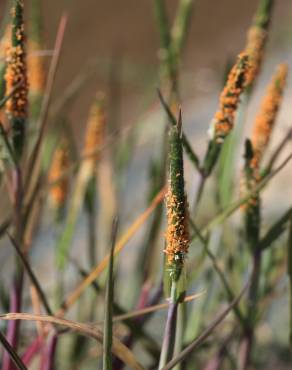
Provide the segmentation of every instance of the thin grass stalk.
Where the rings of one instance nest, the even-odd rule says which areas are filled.
[[[172,280],[171,285],[171,289],[169,306],[168,310],[166,323],[161,351],[159,365],[159,369],[162,369],[165,364],[170,360],[173,354],[176,333],[177,315],[177,309],[178,305],[177,296],[177,282]]]
[[[161,69],[162,79],[166,79],[166,83],[170,85],[169,91],[171,92],[177,90],[176,81],[176,70],[173,64],[173,60],[171,52],[171,38],[169,21],[166,8],[165,1],[163,0],[154,0],[154,8],[158,26],[159,30],[161,48],[160,46],[159,54],[161,62]]]
[[[27,368],[21,359],[10,344],[6,339],[4,335],[0,332],[0,341],[3,346],[4,347],[6,352],[8,353],[15,365],[17,369],[22,370],[27,370]]]
[[[52,309],[51,309],[46,296],[35,274],[31,268],[31,267],[23,253],[20,247],[17,243],[15,239],[8,233],[7,234],[12,244],[26,271],[29,276],[30,279],[36,290],[39,297],[48,315],[53,315],[53,313]]]
[[[97,218],[96,201],[96,195],[97,175],[95,175],[90,179],[85,196],[85,206],[87,217],[88,237],[87,235],[88,251],[88,263],[91,269],[96,265],[97,261],[97,246],[96,223]]]
[[[114,259],[114,249],[116,241],[117,232],[118,226],[118,219],[116,218],[113,223],[112,234],[112,240],[111,244],[110,257],[108,269],[108,276],[106,288],[105,315],[104,324],[103,351],[103,370],[112,370],[112,340],[113,320],[112,322],[113,316],[113,309],[114,281],[113,277]]]
[[[178,6],[175,18],[171,31],[171,37],[172,41],[171,45],[173,54],[173,57],[176,62],[179,60],[186,41],[187,35],[188,34],[193,7],[194,0],[180,0]]]
[[[217,261],[216,257],[212,252],[209,247],[208,242],[201,234],[199,230],[193,222],[191,220],[190,224],[191,226],[194,230],[199,239],[202,243],[204,247],[206,253],[209,258],[210,259],[215,271],[216,271],[224,289],[229,302],[232,302],[235,296],[231,287],[225,275]],[[234,313],[238,320],[244,328],[245,323],[245,319],[244,316],[239,307],[235,306],[234,309]]]
[[[186,327],[185,323],[186,321],[186,312],[185,307],[182,303],[178,306],[177,315],[177,324],[175,340],[174,349],[174,357],[179,354],[182,350],[183,348],[184,334]],[[179,364],[173,369],[177,370],[181,370],[183,365]]]

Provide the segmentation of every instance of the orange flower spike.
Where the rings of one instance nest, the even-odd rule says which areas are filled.
[[[188,217],[188,207],[187,200],[184,188],[184,178],[183,157],[181,137],[181,115],[180,117],[180,121],[177,125],[170,127],[169,154],[169,182],[168,191],[166,195],[167,223],[166,238],[166,247],[164,251],[167,258],[167,266],[170,272],[170,277],[175,281],[177,281],[183,268],[185,259],[188,252],[189,244]]]
[[[261,28],[257,26],[252,26],[248,32],[247,39],[247,43],[245,51],[249,55],[250,61],[250,69],[247,75],[247,85],[249,85],[255,80],[259,73],[262,63],[264,51],[265,46],[268,34],[266,30]]]
[[[219,107],[218,111],[216,113],[211,125],[212,129],[212,134],[218,143],[223,142],[226,136],[229,134],[233,127],[235,118],[235,114],[240,100],[240,96],[242,93],[246,85],[246,77],[250,67],[248,60],[248,57],[246,53],[240,53],[236,63],[229,74],[226,84],[220,96]]]
[[[50,202],[53,209],[57,210],[61,210],[64,206],[68,195],[69,189],[69,180],[67,176],[64,176],[64,174],[69,167],[70,162],[69,157],[69,150],[67,142],[63,142],[56,150],[53,155],[52,164],[49,173],[49,182],[53,184],[50,190],[49,197]]]
[[[257,116],[253,127],[252,138],[252,143],[254,151],[254,155],[253,166],[258,168],[262,158],[265,150],[270,140],[271,134],[276,121],[276,118],[282,101],[283,93],[286,83],[288,71],[288,68],[286,64],[280,64],[275,73],[264,97],[262,101],[260,110]]]

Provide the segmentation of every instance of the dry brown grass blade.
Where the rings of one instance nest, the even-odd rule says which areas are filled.
[[[118,241],[115,247],[114,251],[114,255],[120,253],[127,243],[131,238],[139,229],[146,221],[155,209],[160,202],[164,199],[166,188],[163,188],[156,196],[153,200],[150,205],[132,224],[124,234]],[[61,309],[57,312],[56,316],[63,316],[67,309],[75,303],[86,288],[103,272],[108,264],[109,260],[109,255],[107,255],[91,272],[80,284],[73,292],[71,292],[62,305]]]
[[[118,315],[113,317],[113,322],[115,322],[137,317],[161,310],[169,307],[169,302],[165,303],[150,306],[143,309],[132,311],[124,314]],[[189,296],[187,296],[184,300],[184,302],[189,302],[194,300],[200,297],[205,294],[205,291]]]
[[[49,323],[62,326],[71,330],[72,331],[77,332],[85,336],[91,337],[101,344],[103,340],[103,334],[101,330],[95,326],[91,326],[86,324],[73,321],[67,320],[52,316],[41,315],[37,315],[24,313],[9,313],[0,315],[0,320],[12,320],[35,321]],[[145,370],[143,366],[139,363],[132,352],[117,338],[113,337],[113,341],[112,350],[115,355],[119,358],[130,368],[134,370]]]

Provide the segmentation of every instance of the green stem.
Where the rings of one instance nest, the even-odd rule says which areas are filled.
[[[177,301],[177,283],[175,279],[172,279],[171,288],[170,301],[168,311],[166,324],[165,328],[163,341],[160,358],[159,365],[159,369],[162,369],[168,361],[172,358],[174,346],[174,340],[176,331],[177,313],[178,302]]]

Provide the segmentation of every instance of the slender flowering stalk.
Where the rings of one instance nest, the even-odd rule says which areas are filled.
[[[189,248],[188,213],[188,206],[184,188],[184,179],[183,156],[182,142],[181,119],[180,113],[178,124],[171,126],[169,136],[169,185],[166,197],[167,217],[166,246],[164,251],[166,255],[166,267],[170,277],[171,287],[170,303],[168,312],[159,364],[160,370],[172,356],[174,348],[174,341],[176,334],[178,299],[177,284],[183,270],[187,253]]]
[[[57,183],[51,187],[49,195],[50,202],[53,209],[57,211],[57,213],[61,212],[64,208],[68,194],[69,190],[69,180],[67,176],[62,176],[70,166],[69,149],[67,141],[64,140],[59,146],[54,153],[51,167],[49,173],[49,182],[53,183],[57,180]]]
[[[28,108],[28,92],[27,71],[25,45],[25,40],[23,16],[24,5],[23,0],[13,0],[12,13],[12,30],[11,45],[7,53],[7,68],[5,76],[6,84],[6,95],[9,95],[17,85],[21,84],[11,98],[6,102],[6,112],[11,122],[13,143],[16,154],[19,159],[23,150],[23,149]]]
[[[279,109],[282,101],[283,93],[286,83],[287,78],[288,68],[286,64],[282,64],[278,66],[278,67],[267,90],[267,92],[262,102],[260,110],[257,116],[253,127],[252,138],[253,149],[254,151],[253,168],[259,170],[259,166],[267,146],[268,146]]]
[[[256,14],[252,25],[248,31],[247,38],[247,42],[245,52],[248,54],[250,63],[250,69],[247,75],[247,86],[251,85],[257,77],[260,71],[264,55],[265,47],[267,43],[269,26],[271,21],[271,17],[274,3],[274,0],[261,0]]]

